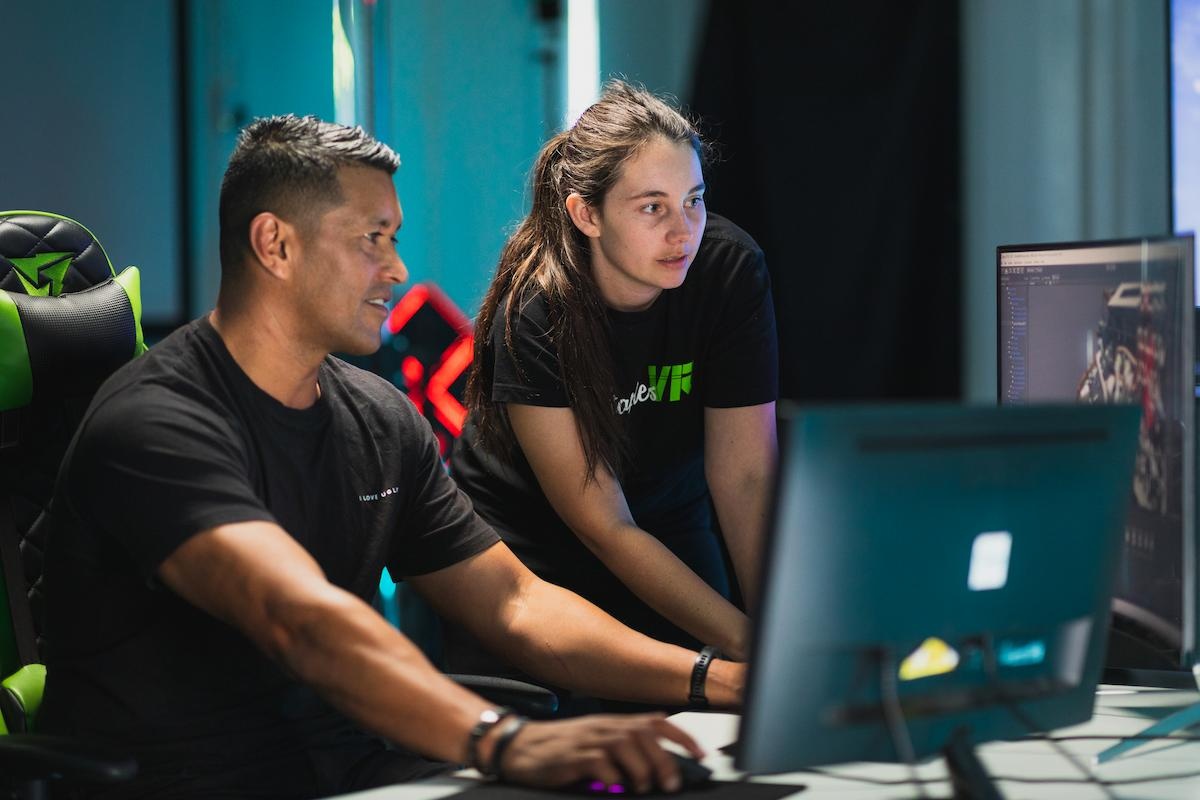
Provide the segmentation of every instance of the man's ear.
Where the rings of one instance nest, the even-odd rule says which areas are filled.
[[[577,193],[571,193],[566,199],[565,203],[567,212],[573,223],[584,235],[590,238],[598,238],[600,234],[600,216],[597,208],[589,204]]]
[[[259,266],[275,277],[286,280],[291,274],[294,264],[299,233],[295,227],[271,212],[261,212],[252,219],[249,226],[249,245]]]

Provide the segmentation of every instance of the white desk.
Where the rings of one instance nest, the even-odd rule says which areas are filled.
[[[1200,742],[1149,742],[1103,766],[1091,767],[1092,757],[1116,741],[1112,740],[1067,741],[1060,744],[1104,780],[1124,780],[1171,774],[1196,773],[1195,777],[1109,787],[1110,793],[1121,798],[1151,798],[1155,800],[1200,799]],[[1135,690],[1102,686],[1094,717],[1088,723],[1054,732],[1061,736],[1125,736],[1134,734],[1172,710],[1200,700],[1197,692],[1149,689]],[[906,766],[860,763],[824,768],[825,775],[806,772],[755,778],[759,782],[804,783],[809,788],[790,797],[803,800],[826,797],[841,800],[874,800],[916,797],[916,789],[910,785],[873,785],[856,779],[903,781],[910,775]],[[982,760],[993,777],[1083,780],[1083,776],[1047,742],[1030,740],[989,744],[978,749]],[[739,779],[742,775],[732,769],[731,758],[718,750],[735,739],[737,715],[687,712],[673,716],[672,720],[693,735],[709,753],[704,762],[718,779]],[[435,800],[452,796],[471,784],[459,779],[445,779],[344,795],[355,800]],[[1000,790],[1011,800],[1106,798],[1100,788],[1082,783],[1024,783],[1000,781]],[[920,778],[943,779],[947,776],[939,758],[917,767]],[[951,796],[948,782],[925,785],[929,797],[942,798]],[[469,770],[458,775],[473,776]]]

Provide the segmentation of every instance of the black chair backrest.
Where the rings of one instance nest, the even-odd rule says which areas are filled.
[[[0,563],[4,589],[0,593],[0,679],[22,665],[40,661],[43,599],[41,581],[46,532],[45,511],[51,498],[60,461],[96,389],[112,371],[144,350],[140,321],[140,289],[137,268],[129,267],[117,277],[102,246],[86,228],[71,219],[43,212],[0,212]]]

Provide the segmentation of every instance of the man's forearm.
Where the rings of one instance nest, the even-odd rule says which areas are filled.
[[[368,729],[430,757],[451,761],[464,760],[467,733],[489,703],[445,677],[425,658],[424,653],[359,599],[334,588],[323,601],[297,611],[293,609],[290,619],[280,619],[287,636],[278,638],[272,654],[301,680],[315,689],[330,703]]]
[[[185,600],[239,630],[262,651],[364,727],[434,758],[458,761],[464,757],[468,732],[488,703],[442,676],[415,646],[358,597],[329,583],[312,557],[274,523],[255,521],[223,526],[198,534],[182,544],[159,568],[165,584]]]
[[[687,705],[695,651],[656,641],[621,624],[596,606],[563,588],[535,579],[525,585],[519,613],[490,644],[516,666],[540,680],[603,698],[670,705]],[[710,667],[705,691],[711,706],[732,709],[740,705],[745,673],[744,666],[717,660]]]

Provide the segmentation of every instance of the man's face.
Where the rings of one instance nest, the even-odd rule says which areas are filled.
[[[393,287],[407,280],[408,273],[394,246],[394,237],[402,223],[402,211],[390,177],[385,171],[364,167],[347,167],[340,170],[338,178],[344,201],[321,215],[309,234],[303,237],[304,258],[297,272],[297,296],[305,326],[303,337],[323,351],[362,355],[373,352],[380,346],[382,325],[387,317]]]

